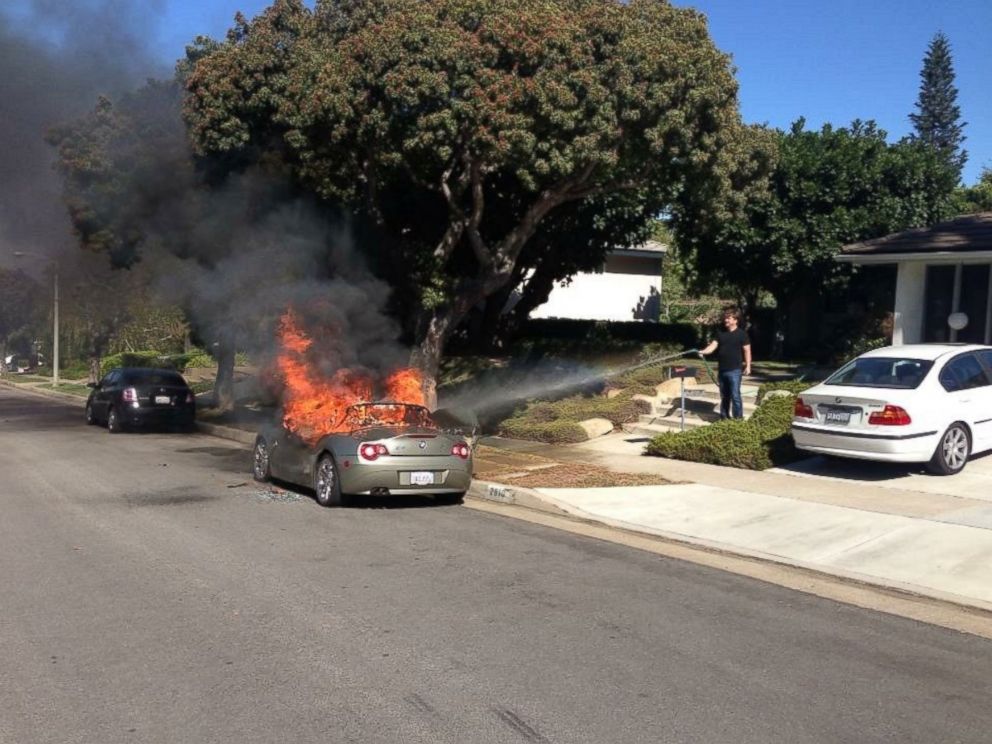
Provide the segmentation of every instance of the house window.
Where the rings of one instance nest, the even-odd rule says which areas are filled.
[[[992,332],[992,294],[989,289],[992,284],[992,264],[958,264],[954,265],[931,265],[927,267],[925,297],[924,342],[948,342],[989,343]],[[948,316],[957,311],[967,315],[968,323],[965,328],[955,331],[948,326]]]

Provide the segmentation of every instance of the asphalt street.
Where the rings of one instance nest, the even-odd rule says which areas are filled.
[[[354,509],[322,510],[307,493],[262,487],[250,480],[248,450],[208,436],[159,433],[111,434],[84,424],[80,408],[0,388],[0,744],[130,742],[372,742],[617,743],[989,742],[992,732],[992,641],[850,606],[703,567],[458,506],[435,506],[427,500],[368,501]]]

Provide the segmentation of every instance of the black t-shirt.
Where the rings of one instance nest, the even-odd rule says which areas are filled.
[[[743,347],[751,344],[746,331],[739,327],[733,331],[722,330],[717,332],[716,339],[718,345],[717,354],[718,367],[720,371],[730,371],[743,368]]]

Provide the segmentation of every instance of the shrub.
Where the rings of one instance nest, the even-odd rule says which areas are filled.
[[[175,366],[170,364],[168,358],[156,351],[139,351],[135,352],[123,352],[105,357],[101,360],[101,376],[106,374],[112,369],[118,367],[142,367],[147,368],[164,367],[171,368]]]
[[[80,379],[89,377],[89,363],[85,361],[73,361],[71,364],[61,365],[61,375],[66,379]]]
[[[500,424],[499,429],[504,436],[515,438],[561,443],[568,442],[585,441],[588,437],[577,422],[592,418],[605,418],[617,426],[636,420],[639,415],[650,411],[650,404],[641,400],[633,400],[630,392],[626,392],[610,400],[604,396],[573,396],[552,402],[546,401],[531,403]]]
[[[189,352],[182,355],[178,355],[177,359],[181,359],[181,369],[184,370],[190,368],[215,368],[217,364],[213,357],[208,354],[205,350],[199,349],[194,349]]]
[[[760,470],[794,461],[797,456],[790,430],[794,397],[774,397],[759,405],[750,419],[726,420],[683,433],[674,432],[661,434],[653,439],[645,449],[648,454],[676,459],[748,469]]]
[[[777,390],[783,390],[788,392],[793,395],[797,395],[807,389],[813,386],[812,382],[797,380],[789,380],[785,381],[771,382],[762,383],[759,387],[756,398],[756,402],[759,406],[762,403],[769,392]]]
[[[521,418],[512,418],[504,421],[501,428],[501,433],[507,437],[559,444],[583,442],[588,439],[587,432],[575,421],[534,421]]]

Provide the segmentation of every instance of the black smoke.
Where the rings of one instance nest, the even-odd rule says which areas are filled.
[[[61,181],[54,169],[54,153],[44,140],[47,130],[90,109],[98,95],[117,95],[149,77],[168,73],[144,49],[163,6],[160,0],[139,3],[120,0],[6,0],[0,4],[0,184],[0,264],[10,264],[15,250],[52,257],[72,245],[71,228],[61,198]]]

